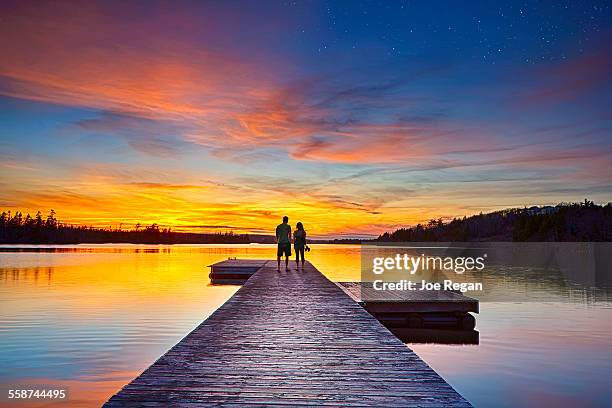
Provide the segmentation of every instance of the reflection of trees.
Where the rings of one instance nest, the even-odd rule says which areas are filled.
[[[54,269],[53,267],[34,267],[32,268],[0,268],[0,281],[6,281],[10,280],[14,281],[23,280],[30,280],[37,281],[40,279],[44,279],[50,283]]]
[[[384,278],[388,281],[397,281],[401,279],[421,280],[425,279],[431,282],[443,282],[444,278],[457,282],[482,282],[485,289],[481,292],[467,292],[468,296],[476,297],[481,301],[511,302],[538,301],[557,301],[561,298],[579,302],[608,301],[612,298],[612,242],[487,242],[427,243],[423,246],[419,243],[396,243],[378,242],[362,246],[362,280],[371,282],[374,278],[370,266],[374,257],[387,257],[405,253],[411,256],[474,257],[486,255],[485,268],[479,271],[473,270],[458,274],[451,271],[428,270],[418,271],[413,275],[408,275],[403,271],[385,271]]]
[[[89,226],[76,226],[62,223],[57,220],[55,211],[52,209],[45,220],[39,210],[33,219],[28,213],[24,218],[22,212],[1,212],[0,217],[0,243],[57,244],[84,243],[161,243],[165,244],[184,243],[250,243],[249,235],[237,235],[232,232],[211,234],[174,232],[169,228],[162,228],[156,223],[142,228],[139,222],[134,229],[124,230],[121,225],[117,228],[98,228]]]

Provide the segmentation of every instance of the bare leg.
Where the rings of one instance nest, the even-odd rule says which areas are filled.
[[[288,266],[289,264],[289,257],[287,256],[285,256],[285,264],[286,270],[290,270]]]
[[[277,271],[280,271],[280,263],[281,257],[277,256]]]
[[[304,269],[305,255],[305,249],[303,248],[301,248],[299,252],[300,254],[302,266],[302,269]]]

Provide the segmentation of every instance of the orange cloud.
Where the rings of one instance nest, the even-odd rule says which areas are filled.
[[[139,20],[118,17],[102,6],[91,3],[75,5],[69,2],[47,3],[18,2],[6,8],[0,28],[0,47],[2,54],[11,57],[0,59],[0,94],[17,98],[95,109],[107,112],[101,119],[79,123],[85,130],[130,133],[126,138],[130,146],[137,150],[159,156],[176,155],[178,143],[155,134],[155,128],[161,121],[173,126],[183,142],[198,144],[222,154],[234,153],[249,148],[279,148],[287,151],[292,159],[354,163],[382,163],[397,162],[431,154],[425,145],[439,131],[431,125],[415,125],[398,119],[385,123],[376,123],[352,116],[351,110],[370,108],[380,109],[391,104],[408,103],[405,99],[394,95],[389,91],[404,83],[391,81],[382,85],[353,87],[323,77],[288,85],[280,85],[277,72],[291,72],[286,63],[270,60],[265,65],[224,53],[201,41],[159,28],[155,17]],[[198,27],[187,14],[172,13],[164,18],[164,27],[188,25],[204,40],[213,30]]]
[[[239,60],[210,48],[190,38],[177,38],[157,28],[156,21],[121,19],[100,5],[92,3],[76,5],[68,2],[44,3],[17,2],[3,11],[3,23],[0,27],[0,48],[4,56],[11,56],[0,60],[0,74],[3,78],[2,94],[19,98],[133,114],[151,118],[184,119],[207,122],[211,116],[224,115],[228,108],[239,109],[245,99],[258,97],[268,85],[267,72],[243,59]],[[178,25],[189,23],[187,15],[169,16],[170,23]]]

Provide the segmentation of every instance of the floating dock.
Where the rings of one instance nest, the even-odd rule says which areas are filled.
[[[474,344],[479,344],[479,333],[475,329],[475,318],[471,313],[479,313],[479,301],[458,292],[443,290],[428,291],[414,290],[375,290],[370,282],[338,282],[337,285],[356,302],[375,317],[403,342],[410,343]]]
[[[209,275],[212,284],[220,284],[224,285],[231,284],[236,284],[240,285],[245,283],[251,276],[266,264],[267,260],[255,259],[229,259],[208,266],[212,269]]]
[[[104,407],[231,406],[372,406],[467,407],[472,406],[431,368],[360,305],[309,263],[304,270],[276,271],[276,261],[266,261],[234,295],[207,319],[107,402]]]

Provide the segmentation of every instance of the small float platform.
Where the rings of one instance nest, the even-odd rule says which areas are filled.
[[[375,290],[371,282],[338,282],[337,285],[348,295],[382,323],[395,333],[403,333],[402,338],[406,338],[407,330],[393,330],[397,329],[432,329],[474,331],[475,319],[470,313],[479,313],[479,301],[455,291],[441,290]],[[474,339],[474,334],[464,333],[459,339]],[[424,337],[413,331],[416,339]]]
[[[209,275],[212,285],[225,285],[230,284],[241,285],[256,272],[266,264],[267,260],[257,259],[234,259],[236,258],[226,260],[210,265],[211,271]]]

